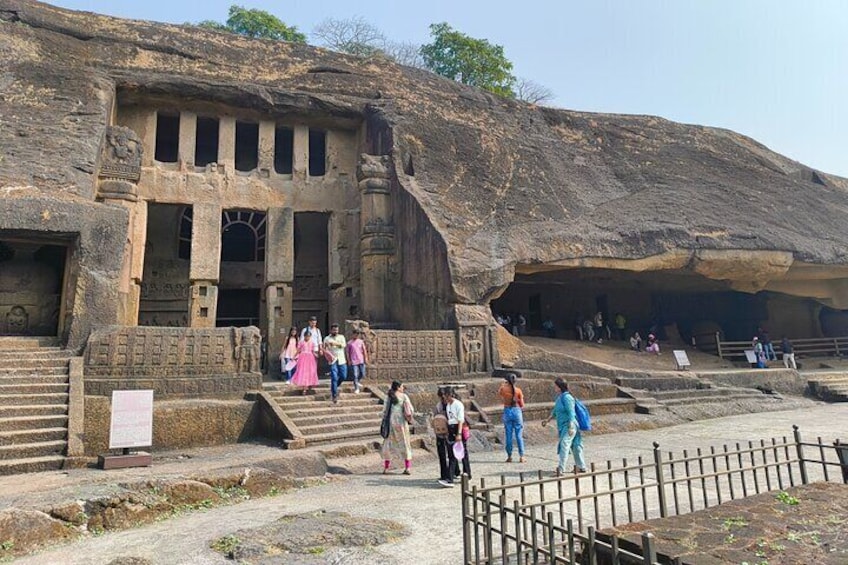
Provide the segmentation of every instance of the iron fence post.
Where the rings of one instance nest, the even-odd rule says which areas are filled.
[[[797,454],[799,461],[799,468],[802,484],[806,485],[809,482],[803,452],[802,441],[798,425],[793,425],[793,433]]]
[[[843,444],[837,439],[834,443],[834,447],[838,457],[841,468],[844,483],[848,485],[848,444]]]
[[[657,559],[656,551],[654,545],[654,536],[650,533],[642,533],[643,561],[644,565],[653,565],[656,563]]]
[[[716,331],[718,332],[715,332],[715,339],[717,355],[721,358],[723,358],[721,344],[720,336],[720,332]]]
[[[464,552],[464,562],[467,564],[471,563],[471,557],[470,536],[468,518],[468,507],[469,479],[467,475],[463,473],[461,480],[461,506],[463,518],[463,524],[462,528]]]
[[[657,485],[660,510],[660,514],[663,518],[667,517],[667,509],[662,457],[658,442],[653,442],[654,451],[655,473]]]

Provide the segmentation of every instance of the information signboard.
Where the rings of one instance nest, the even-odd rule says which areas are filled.
[[[757,358],[754,350],[744,350],[744,353],[746,357],[748,363],[752,364],[756,364],[757,362]]]
[[[152,446],[153,398],[153,390],[114,390],[112,396],[110,434],[110,449],[116,449]]]
[[[673,354],[677,364],[677,368],[680,369],[688,368],[691,364],[688,358],[688,356],[685,350],[673,350]]]

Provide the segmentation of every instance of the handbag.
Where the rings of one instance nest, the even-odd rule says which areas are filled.
[[[391,421],[391,406],[387,405],[381,424],[380,430],[380,434],[383,439],[387,439],[390,435]]]

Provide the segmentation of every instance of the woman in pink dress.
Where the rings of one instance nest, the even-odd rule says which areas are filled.
[[[312,336],[310,332],[304,332],[304,338],[298,345],[296,359],[297,363],[295,373],[291,381],[296,385],[304,387],[303,394],[306,395],[313,387],[318,385],[318,380],[316,354],[312,342]]]

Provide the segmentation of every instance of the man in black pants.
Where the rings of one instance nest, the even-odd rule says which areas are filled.
[[[456,462],[452,452],[451,433],[450,427],[447,423],[447,413],[446,409],[447,405],[446,392],[446,388],[439,388],[438,392],[439,400],[436,406],[435,411],[436,417],[439,417],[440,425],[436,424],[437,420],[434,417],[434,430],[436,433],[436,445],[440,468],[440,475],[439,484],[444,487],[448,488],[453,486],[453,478],[456,467]]]

